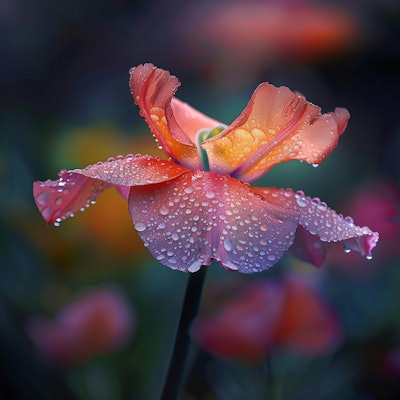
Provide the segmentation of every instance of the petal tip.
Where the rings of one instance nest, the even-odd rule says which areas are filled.
[[[335,120],[337,124],[337,126],[338,134],[341,135],[345,130],[347,126],[350,117],[350,113],[349,112],[346,108],[338,107],[333,112]]]
[[[367,257],[372,257],[372,250],[374,249],[378,242],[379,238],[379,233],[377,232],[372,232],[372,234],[365,237],[364,240],[364,251]]]

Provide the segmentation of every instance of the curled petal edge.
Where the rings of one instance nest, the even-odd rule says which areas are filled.
[[[97,197],[104,191],[112,187],[116,188],[123,197],[128,198],[130,187],[135,186],[155,185],[175,178],[183,173],[187,172],[187,169],[170,161],[143,155],[128,155],[124,157],[111,158],[105,162],[101,162],[86,167],[86,168],[67,171],[63,170],[58,174],[60,179],[34,182],[33,187],[34,198],[38,208],[46,222],[57,226],[68,217],[73,217],[76,212],[83,211],[92,204],[96,202]]]
[[[298,211],[298,221],[300,226],[313,236],[323,242],[343,242],[346,251],[353,250],[368,258],[372,258],[372,251],[379,239],[379,234],[366,226],[362,227],[356,225],[351,217],[343,217],[343,215],[337,213],[317,198],[312,198],[304,195],[302,191],[294,192],[290,189],[253,188],[253,190],[262,196],[265,200],[279,204],[284,208]],[[317,253],[313,254],[313,246],[309,246],[306,250],[308,254],[306,261],[314,263],[313,260],[318,260],[317,265],[322,263],[320,250],[321,246],[314,247]]]

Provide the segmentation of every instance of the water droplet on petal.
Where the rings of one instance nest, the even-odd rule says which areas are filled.
[[[348,254],[349,252],[350,254],[351,250],[350,248],[345,246],[343,250],[344,252]]]
[[[187,194],[191,194],[193,192],[193,188],[191,187],[186,187],[184,190],[185,193]]]
[[[169,214],[169,210],[166,206],[162,206],[159,211],[161,215],[167,215]]]
[[[301,207],[306,207],[308,205],[308,201],[307,198],[299,196],[296,195],[296,201],[300,208]]]
[[[171,237],[174,241],[180,240],[179,239],[179,235],[175,233],[173,233]]]
[[[214,198],[215,197],[215,193],[212,191],[208,190],[207,192],[206,190],[206,197],[210,199]]]
[[[227,251],[231,251],[233,249],[233,245],[230,239],[228,238],[226,238],[223,243],[224,249]]]
[[[372,255],[367,255],[366,258],[367,260],[371,260],[373,258]]]
[[[146,225],[143,223],[142,223],[139,222],[135,224],[135,229],[139,232],[145,231],[146,229]]]
[[[202,264],[203,263],[199,260],[198,260],[194,262],[188,267],[188,272],[192,272],[193,273],[197,271],[201,268]]]
[[[224,264],[225,267],[229,268],[229,269],[234,271],[238,270],[238,266],[233,263],[229,261],[225,261]]]

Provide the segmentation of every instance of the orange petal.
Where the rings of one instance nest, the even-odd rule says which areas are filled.
[[[130,70],[130,88],[135,102],[140,108],[140,113],[145,119],[159,144],[167,155],[177,162],[190,168],[201,168],[201,162],[195,144],[183,130],[186,126],[180,127],[175,118],[174,113],[177,112],[179,117],[187,111],[188,107],[182,107],[183,103],[174,100],[171,104],[172,98],[180,83],[176,77],[169,74],[169,72],[155,67],[151,64],[144,64]]]
[[[274,165],[283,162],[296,159],[305,161],[312,164],[319,164],[327,157],[336,146],[338,138],[345,128],[349,117],[347,110],[338,107],[334,113],[321,114],[319,107],[309,102],[302,96],[291,91],[285,87],[276,87],[267,83],[263,83],[257,88],[244,111],[228,128],[219,135],[209,139],[203,143],[203,148],[207,151],[212,171],[229,174],[245,181],[252,181],[263,175]]]

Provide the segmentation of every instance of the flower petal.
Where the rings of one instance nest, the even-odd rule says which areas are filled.
[[[313,235],[301,226],[297,229],[294,243],[290,249],[289,248],[290,253],[300,260],[307,262],[317,267],[321,267],[326,258],[327,251],[326,250],[326,244],[320,240],[318,236]]]
[[[219,135],[204,142],[203,147],[207,151],[212,171],[229,174],[241,180],[252,181],[264,174],[274,165],[282,162],[296,159],[305,161],[312,164],[319,164],[329,155],[336,146],[338,138],[345,128],[350,114],[344,108],[337,108],[335,112],[321,115],[320,108],[309,102],[302,96],[291,91],[286,87],[276,87],[266,82],[258,86],[245,109],[237,119],[224,131]]]
[[[343,241],[345,246],[351,250],[354,250],[365,256],[371,256],[371,250],[375,247],[379,237],[378,232],[373,232],[366,226],[362,227],[356,226],[351,217],[344,217],[328,207],[317,198],[305,197],[301,192],[295,194],[296,200],[300,210],[300,224],[313,235],[318,235],[323,242],[332,242]]]
[[[187,171],[187,169],[170,161],[139,155],[130,155],[114,159],[110,159],[106,162],[94,164],[81,170],[61,171],[59,180],[48,180],[44,182],[34,182],[33,187],[34,198],[41,213],[46,222],[58,224],[63,220],[80,210],[82,211],[97,199],[98,194],[115,185],[122,195],[127,191],[123,187],[138,185],[147,185],[167,181]]]
[[[195,272],[203,265],[209,265],[214,257],[226,269],[249,273],[265,270],[277,262],[293,242],[297,221],[298,211],[277,206],[264,200],[245,184],[230,177],[208,172],[196,171],[180,175],[176,179],[160,184],[155,187],[132,187],[129,199],[129,207],[132,219],[140,236],[155,258],[168,267],[188,272]]]
[[[317,235],[322,242],[343,242],[345,246],[348,250],[354,250],[370,258],[372,250],[376,245],[379,237],[379,233],[371,231],[367,226],[361,227],[355,225],[351,217],[344,217],[328,207],[326,203],[322,202],[317,198],[312,198],[305,196],[303,192],[299,191],[295,193],[289,189],[280,189],[256,188],[252,190],[264,197],[267,201],[272,197],[276,198],[276,201],[280,203],[282,207],[286,207],[299,212],[299,224],[313,235]]]
[[[181,164],[191,168],[201,168],[201,161],[198,155],[195,144],[186,133],[183,129],[190,123],[184,124],[181,128],[176,120],[174,115],[175,111],[179,117],[186,116],[191,120],[196,120],[199,116],[199,122],[209,119],[198,112],[197,116],[190,107],[177,100],[172,101],[173,96],[180,84],[178,80],[175,76],[171,76],[168,71],[157,68],[151,64],[145,64],[131,69],[130,74],[130,87],[135,103],[139,106],[141,114],[145,119],[159,144],[167,155]]]
[[[188,104],[182,101],[175,97],[173,97],[171,103],[174,119],[169,119],[171,132],[175,132],[175,130],[179,129],[183,130],[193,143],[197,142],[196,141],[196,136],[199,131],[205,129],[210,129],[223,125],[222,123],[205,115],[192,107]]]

